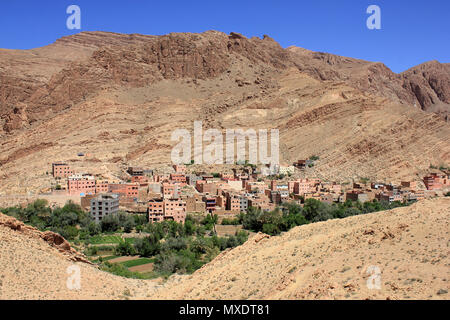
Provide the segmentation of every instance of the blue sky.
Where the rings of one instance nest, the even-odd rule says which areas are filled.
[[[276,40],[284,47],[295,45],[316,51],[320,51],[373,61],[381,61],[397,73],[423,62],[436,59],[442,62],[450,62],[450,25],[450,0],[391,0],[387,1],[367,0],[310,0],[306,1],[260,0],[221,1],[215,0],[154,1],[134,0],[124,1],[108,0],[59,0],[45,1],[2,0],[0,4],[0,48],[25,49],[43,46],[52,43],[59,37],[83,31],[108,31],[126,33],[154,34],[158,35],[173,32],[201,32],[212,29],[228,33],[232,31],[241,33],[249,37],[267,34]],[[66,8],[72,4],[77,4],[81,9],[81,30],[69,30],[66,26],[67,15]],[[366,12],[367,7],[372,4],[378,5],[381,9],[381,30],[369,30],[366,26],[366,21],[369,16]]]

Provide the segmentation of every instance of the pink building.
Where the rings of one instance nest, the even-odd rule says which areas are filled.
[[[180,223],[184,223],[186,216],[186,202],[179,199],[154,199],[149,201],[148,206],[148,217],[150,222],[160,222],[166,220],[173,220]]]
[[[91,194],[95,194],[96,192],[96,184],[95,179],[93,176],[85,174],[80,174],[76,175],[73,175],[68,177],[68,193],[71,195]]]
[[[311,182],[307,179],[300,179],[299,181],[295,181],[294,186],[294,194],[303,195],[305,194],[313,191],[311,187]]]
[[[109,188],[109,184],[108,181],[98,180],[96,180],[95,187],[95,193],[99,194],[100,193],[108,193]]]
[[[425,176],[423,180],[427,190],[432,190],[441,189],[443,186],[444,179],[442,179],[442,177],[435,173],[433,173],[428,176]]]
[[[180,165],[173,165],[173,167],[176,173],[178,173],[185,174],[186,172],[186,166],[182,164],[178,164]]]
[[[135,183],[112,183],[114,184],[109,184],[109,190],[108,192],[112,193],[116,193],[120,195],[121,197],[130,198],[137,198],[138,196],[138,190],[139,184]]]
[[[52,163],[52,173],[53,177],[66,178],[74,174],[74,172],[70,167],[68,164],[60,162],[56,163]]]
[[[173,182],[184,183],[185,185],[186,181],[186,177],[185,174],[181,173],[173,173],[171,174],[170,175],[170,180],[175,181]]]
[[[165,183],[162,183],[162,188],[161,186],[163,198],[173,198],[177,197],[178,186],[175,184],[167,182],[163,182]]]

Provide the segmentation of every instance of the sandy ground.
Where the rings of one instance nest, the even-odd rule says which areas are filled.
[[[240,230],[242,229],[242,225],[236,225],[238,226],[232,225],[217,225],[215,226],[218,237],[222,237],[228,235],[235,235],[236,231]]]
[[[135,272],[141,272],[146,273],[144,272],[149,272],[153,271],[153,263],[148,263],[150,264],[146,264],[132,267],[128,268],[130,271]]]
[[[83,263],[74,263],[40,238],[28,235],[0,224],[0,299],[257,299],[448,299],[450,270],[448,257],[450,198],[439,198],[420,202],[409,207],[307,225],[295,228],[280,236],[274,237],[258,234],[241,246],[222,253],[210,263],[191,275],[173,276],[164,284],[149,280],[126,279],[100,271],[94,266]],[[74,275],[68,273],[68,267],[73,265],[80,266],[81,289],[68,289],[67,282]]]

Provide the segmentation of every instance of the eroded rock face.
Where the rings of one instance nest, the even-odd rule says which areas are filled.
[[[436,61],[431,61],[412,68],[402,73],[405,88],[411,90],[414,94],[420,106],[423,110],[430,111],[441,114],[447,118],[450,112],[450,64],[442,64]]]
[[[14,130],[20,129],[28,124],[28,118],[25,104],[20,106],[18,106],[12,107],[12,112],[3,116],[4,123],[3,128],[4,131],[9,133],[10,132]]]
[[[411,69],[400,75],[394,73],[381,63],[375,63],[292,47],[285,50],[273,39],[266,35],[262,39],[255,37],[249,39],[238,33],[233,32],[229,35],[215,31],[208,31],[200,34],[176,33],[160,36],[129,35],[101,32],[86,32],[62,38],[47,47],[29,50],[0,51],[0,78],[1,82],[0,110],[3,120],[3,130],[7,133],[22,128],[32,121],[46,119],[56,113],[87,100],[101,90],[117,86],[128,87],[145,87],[165,79],[209,79],[216,78],[228,70],[237,60],[247,59],[253,64],[281,71],[289,67],[294,67],[322,81],[345,81],[351,86],[387,97],[393,100],[412,105],[416,102],[423,109],[441,114],[449,109],[449,65],[434,62],[426,63]],[[19,102],[29,106],[18,113],[14,110]],[[249,70],[256,66],[248,65]]]
[[[291,54],[293,60],[299,69],[320,80],[337,81],[344,81],[350,86],[379,95],[404,104],[418,107],[425,111],[437,113],[446,119],[450,111],[449,99],[450,95],[450,65],[432,61],[424,63],[399,74],[394,73],[382,63],[376,63],[334,55],[329,53],[315,52],[296,47],[291,47],[287,49]]]

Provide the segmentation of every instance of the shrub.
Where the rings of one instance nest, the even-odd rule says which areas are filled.
[[[102,269],[101,270],[109,272],[116,275],[129,278],[144,279],[145,279],[145,276],[139,273],[129,271],[126,267],[121,264],[117,263],[111,263],[107,261],[102,263],[100,267]]]
[[[194,222],[190,220],[185,220],[184,227],[184,233],[187,235],[194,235],[196,231],[196,227]]]
[[[77,228],[73,226],[64,226],[66,227],[57,229],[59,234],[65,238],[65,239],[72,240],[76,238],[79,232]]]
[[[99,234],[101,232],[101,228],[100,224],[94,222],[90,222],[88,226],[88,231],[90,235],[90,236],[94,236]]]
[[[135,226],[135,221],[133,217],[132,216],[128,216],[124,222],[123,221],[122,226],[123,228],[125,233],[130,233],[132,231]]]
[[[176,253],[173,252],[162,253],[157,256],[155,260],[155,268],[158,272],[165,273],[191,273],[200,268],[203,264],[194,253],[189,250],[182,250]]]
[[[97,255],[98,251],[98,248],[95,246],[90,246],[88,249],[88,255]]]
[[[120,243],[119,244],[115,249],[115,254],[117,255],[124,256],[135,255],[136,253],[136,251],[134,247],[128,242],[125,241]]]
[[[100,225],[102,232],[113,232],[118,230],[120,226],[119,219],[117,215],[108,215],[104,217],[100,223]]]
[[[134,247],[137,253],[141,256],[146,257],[150,257],[155,255],[159,253],[161,249],[161,246],[158,239],[153,234],[149,236],[149,237],[137,239],[134,244]]]
[[[234,219],[224,218],[221,223],[223,225],[239,225],[240,223],[239,219]]]

